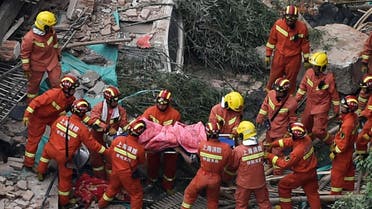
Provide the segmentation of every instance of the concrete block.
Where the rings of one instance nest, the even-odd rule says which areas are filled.
[[[33,198],[34,194],[31,190],[28,190],[24,192],[22,196],[22,199],[26,201],[29,201]]]

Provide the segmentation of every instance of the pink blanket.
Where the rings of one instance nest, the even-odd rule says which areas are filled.
[[[173,126],[162,126],[151,121],[144,119],[146,125],[146,129],[144,133],[139,137],[139,143],[143,144],[146,150],[159,151],[169,148],[173,148],[178,146],[182,146],[187,152],[192,153],[196,153],[200,142],[207,140],[206,137],[205,128],[202,122],[190,125],[186,125],[177,121]]]

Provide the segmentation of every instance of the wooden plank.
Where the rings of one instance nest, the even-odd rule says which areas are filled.
[[[2,40],[2,42],[6,41],[22,24],[24,21],[24,17],[21,17],[21,18],[17,20],[16,24],[13,25],[7,32],[4,36]]]
[[[9,28],[12,24],[13,24],[14,20],[21,9],[24,3],[24,2],[12,0],[4,0],[0,7],[0,20],[1,24],[0,31],[0,40],[2,40]]]

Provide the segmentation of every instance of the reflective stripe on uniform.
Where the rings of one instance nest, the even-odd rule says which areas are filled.
[[[268,103],[271,109],[274,110],[275,110],[275,106],[271,99],[269,97]]]
[[[67,131],[66,127],[63,125],[59,123],[57,123],[56,127],[62,131],[62,132],[66,133]],[[77,137],[77,133],[73,132],[75,131],[69,130],[68,133],[68,135],[75,138]]]
[[[362,59],[367,60],[369,59],[369,56],[368,55],[364,55],[364,53],[361,57]]]
[[[288,37],[288,32],[284,29],[282,28],[278,25],[276,25],[276,30],[280,33],[286,37]]]
[[[47,41],[47,44],[49,45],[54,41],[52,40],[54,39],[52,35]]]
[[[182,207],[187,208],[191,208],[191,205],[187,203],[183,202],[182,203]]]
[[[45,47],[44,43],[35,41],[33,42],[36,46],[44,48]]]
[[[209,154],[211,153],[200,152],[200,156],[209,158],[218,160],[222,160],[223,158],[223,157],[219,155]]]
[[[91,117],[87,116],[85,118],[84,116],[83,122],[86,123],[91,119],[89,118]]]
[[[132,154],[132,153],[129,152],[124,150],[117,147],[114,147],[114,151],[120,154],[128,157],[134,160],[136,160],[136,158],[137,156]]]
[[[367,99],[360,96],[359,95],[358,100],[363,103],[367,102]]]
[[[314,148],[312,146],[310,150],[310,151],[306,153],[303,157],[304,160],[308,159],[314,152]]]
[[[65,196],[69,196],[70,192],[70,191],[65,192],[58,190],[58,195]]]
[[[171,182],[175,180],[175,177],[171,178],[167,177],[164,173],[163,177],[166,181]]]
[[[344,181],[354,181],[355,179],[355,177],[354,176],[350,176],[348,177],[344,177]]]
[[[98,152],[101,154],[105,152],[106,148],[103,146],[101,146],[100,150]]]
[[[113,199],[113,197],[111,198],[106,195],[106,193],[103,194],[103,199],[106,201],[112,201]]]
[[[31,158],[35,158],[35,153],[32,153],[25,151],[25,156]]]
[[[344,189],[343,188],[335,187],[331,187],[331,191],[334,192],[340,192]]]
[[[268,42],[267,41],[266,47],[271,48],[269,49],[274,49],[275,47],[276,46],[272,44]]]
[[[266,111],[262,109],[260,109],[259,112],[259,114],[265,115],[266,116],[267,115],[267,111]]]
[[[306,81],[309,86],[313,87],[314,84],[313,83],[308,77]]]
[[[52,46],[55,48],[58,48],[59,46],[59,44],[57,42],[56,44]]]
[[[299,88],[297,92],[298,94],[303,95],[307,92]]]
[[[336,100],[332,100],[332,104],[335,106],[340,105],[340,101]]]
[[[40,158],[40,162],[47,163],[49,162],[49,159],[42,157]]]
[[[259,152],[251,155],[245,156],[242,157],[242,161],[246,161],[256,159],[264,156],[264,152]]]
[[[287,108],[281,108],[279,111],[279,113],[286,113],[290,110]]]
[[[308,53],[304,53],[306,54],[303,54],[304,59],[305,58],[309,58],[310,54]]]
[[[26,109],[26,111],[27,111],[32,114],[34,112],[34,108],[33,110],[29,105]]]
[[[27,64],[31,61],[30,60],[29,58],[24,58],[26,59],[21,59],[22,63],[23,64]]]
[[[230,125],[234,124],[237,118],[238,117],[235,117],[233,118],[228,121],[228,125]]]
[[[279,197],[279,200],[280,202],[289,203],[291,202],[291,198],[287,198]]]
[[[158,124],[159,124],[159,120],[154,117],[154,116],[151,115],[149,116],[152,121]]]
[[[168,125],[172,125],[173,124],[173,120],[167,120],[169,121],[164,121],[163,124],[164,126]]]
[[[92,168],[94,172],[95,171],[100,171],[104,170],[104,166],[99,166],[101,167],[94,167]]]
[[[27,93],[27,97],[30,98],[34,98],[38,96],[38,94],[35,94]]]
[[[278,143],[280,147],[284,147],[284,141],[285,140],[281,139],[277,141],[279,142]]]
[[[336,145],[335,149],[336,153],[341,153],[341,152],[340,148]]]
[[[274,166],[279,158],[278,156],[274,156],[272,160],[272,163]]]
[[[60,110],[62,108],[54,101],[51,103],[53,107],[57,110]]]

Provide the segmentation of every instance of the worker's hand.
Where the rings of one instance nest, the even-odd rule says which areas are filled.
[[[366,63],[362,63],[361,70],[362,73],[364,73],[368,72],[368,64]]]
[[[110,136],[116,135],[117,131],[115,128],[111,127],[110,126],[108,133]]]
[[[271,57],[270,56],[266,56],[265,59],[265,65],[266,69],[270,69],[270,65]]]
[[[306,71],[308,69],[311,68],[311,64],[309,63],[309,59],[305,59],[304,62],[304,67]]]
[[[332,161],[335,157],[336,155],[334,152],[330,152],[329,157]]]
[[[29,117],[23,117],[23,124],[27,127],[28,127],[29,121]]]

